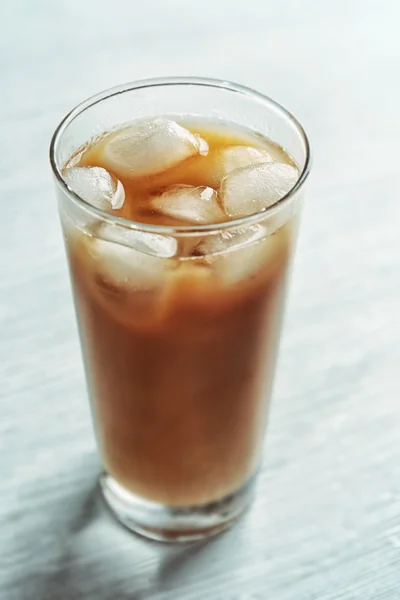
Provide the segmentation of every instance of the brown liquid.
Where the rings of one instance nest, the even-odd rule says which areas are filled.
[[[65,216],[64,225],[88,380],[101,452],[107,471],[126,489],[146,499],[172,506],[193,506],[218,500],[240,488],[254,473],[258,465],[275,363],[288,264],[294,237],[294,222],[288,222],[267,239],[222,254],[201,256],[201,237],[180,243],[181,258],[153,258],[163,264],[155,286],[137,285],[116,270],[115,277],[105,276],[98,258],[93,250],[95,239],[76,229],[71,231]],[[148,210],[148,197],[173,183],[207,185],[197,158],[189,161],[161,175],[136,180],[120,177],[126,192],[125,205],[116,213],[141,222],[174,224],[173,220]],[[276,156],[292,164],[279,148],[239,130],[209,128],[191,127],[208,141],[211,151],[221,146],[239,144],[266,148]],[[98,148],[108,140],[104,138],[85,151],[78,164],[102,166]],[[99,235],[94,227],[91,235]]]

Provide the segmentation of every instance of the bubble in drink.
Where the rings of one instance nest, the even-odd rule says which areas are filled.
[[[153,175],[163,172],[195,155],[208,155],[208,143],[198,135],[194,134],[174,121],[162,118],[137,122],[114,133],[103,147],[103,162],[113,171],[130,176],[141,177]]]
[[[220,191],[221,203],[226,213],[233,218],[242,217],[256,213],[271,206],[286,195],[294,186],[298,178],[298,173],[296,169],[288,164],[274,163],[261,163],[237,169],[228,174],[222,181]]]
[[[216,222],[224,220],[225,216],[218,203],[218,194],[213,188],[203,186],[199,187],[185,185],[176,185],[167,189],[162,195],[155,198],[152,202],[152,208],[158,212],[170,217],[186,222],[204,224]]]
[[[221,147],[210,152],[204,165],[203,168],[208,185],[214,188],[219,188],[222,180],[226,175],[237,168],[244,167],[263,162],[273,162],[271,155],[265,150],[249,146],[242,146],[237,145],[233,146]]]
[[[124,203],[125,197],[124,187],[120,181],[114,177],[106,169],[99,167],[70,167],[63,170],[63,176],[69,188],[76,194],[88,203],[97,208],[106,211],[113,209],[118,209],[122,207]]]

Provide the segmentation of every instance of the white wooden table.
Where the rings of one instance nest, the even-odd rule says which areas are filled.
[[[0,224],[0,600],[377,600],[400,600],[400,101],[400,7],[396,0],[277,1],[180,0],[133,2],[129,0],[100,1],[2,0],[0,7],[0,136],[1,215]],[[184,548],[147,543],[118,527],[101,504],[95,486],[98,467],[47,153],[50,135],[63,114],[82,99],[104,88],[136,78],[173,74],[215,76],[254,86],[286,105],[304,123],[313,143],[315,159],[289,303],[263,471],[254,508],[232,531],[207,543]]]

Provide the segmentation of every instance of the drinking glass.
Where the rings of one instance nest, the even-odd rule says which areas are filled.
[[[106,501],[119,520],[130,529],[152,539],[184,541],[205,537],[226,529],[242,514],[251,500],[260,463],[275,368],[288,275],[310,163],[309,143],[302,127],[288,111],[266,96],[239,85],[211,79],[187,78],[164,78],[131,83],[105,91],[81,103],[64,118],[52,138],[50,154],[77,315],[86,376],[98,446],[104,469],[99,481]],[[165,115],[185,121],[231,124],[279,144],[296,163],[300,177],[292,190],[272,207],[246,217],[218,224],[174,227],[133,222],[99,210],[74,193],[63,177],[65,163],[73,156],[76,164],[85,145],[104,133],[137,119],[151,118]],[[143,289],[128,269],[139,264],[151,284]],[[202,258],[187,251],[200,245],[207,250]]]

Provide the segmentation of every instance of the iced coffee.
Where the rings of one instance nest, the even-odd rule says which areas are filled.
[[[186,116],[162,115],[138,119],[99,133],[75,150],[63,164],[61,175],[70,192],[78,199],[75,208],[60,206],[88,384],[100,452],[107,476],[127,498],[175,510],[217,505],[244,488],[256,473],[259,463],[274,373],[289,264],[295,241],[299,210],[286,200],[299,180],[300,170],[293,158],[271,139],[233,122]]]

